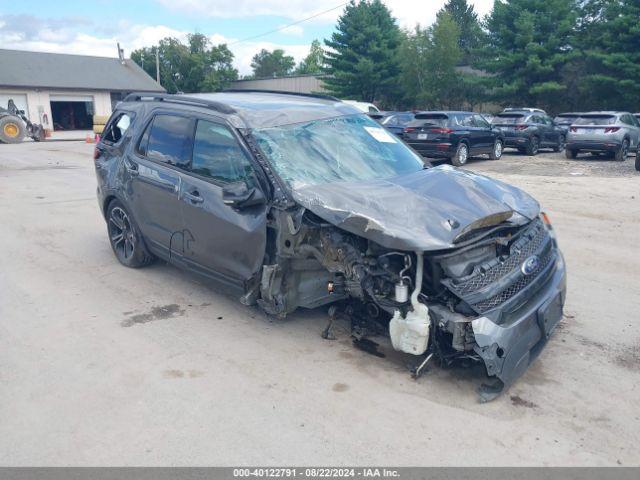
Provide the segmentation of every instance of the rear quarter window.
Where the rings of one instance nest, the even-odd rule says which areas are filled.
[[[134,114],[127,112],[121,112],[123,113],[116,114],[106,127],[102,135],[103,142],[110,144],[115,144],[119,143],[133,122]]]

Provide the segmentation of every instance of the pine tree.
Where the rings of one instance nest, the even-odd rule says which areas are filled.
[[[440,12],[447,12],[457,24],[460,29],[459,42],[459,46],[463,53],[462,64],[468,64],[471,62],[474,50],[480,46],[483,33],[476,13],[473,6],[468,4],[467,0],[448,0]]]
[[[496,98],[502,102],[520,106],[536,106],[552,108],[557,104],[558,97],[567,93],[563,77],[563,68],[579,55],[573,47],[573,38],[577,17],[576,0],[512,0],[508,2],[495,2],[494,7],[486,23],[488,33],[482,66],[487,70],[495,74],[494,79]]]
[[[325,71],[330,75],[324,81],[327,89],[338,97],[372,102],[381,100],[388,101],[398,95],[396,86],[398,81],[399,67],[397,56],[401,38],[400,30],[387,7],[379,0],[351,0],[338,22],[337,27],[330,40],[324,40],[329,49],[326,53],[327,67]]]
[[[614,109],[640,111],[640,0],[586,0],[580,15],[585,19],[581,30],[579,43],[584,49],[584,73],[580,78],[580,88],[583,103],[590,109]]]

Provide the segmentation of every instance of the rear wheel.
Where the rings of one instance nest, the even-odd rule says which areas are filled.
[[[8,116],[0,117],[0,140],[5,143],[11,143],[13,144],[22,142],[26,134],[26,130],[22,121],[18,118],[9,114]]]
[[[566,158],[571,159],[576,159],[579,153],[579,151],[574,149],[567,149],[566,148],[565,153]]]
[[[527,155],[531,156],[535,156],[538,152],[539,150],[540,142],[539,138],[534,136],[530,140],[526,148],[526,151]]]
[[[564,135],[560,135],[557,145],[553,148],[554,153],[555,152],[560,152],[564,150],[566,141],[565,142],[565,137]]]
[[[629,141],[626,139],[624,139],[621,147],[616,151],[615,156],[615,160],[618,161],[624,161],[627,159],[629,152]]]
[[[638,171],[640,171],[640,146],[636,152],[635,163],[635,169]]]
[[[500,159],[502,155],[503,151],[503,144],[501,140],[497,139],[494,144],[492,151],[489,156],[490,159],[495,160]]]
[[[468,159],[469,152],[468,147],[465,143],[460,143],[457,148],[456,153],[452,159],[452,164],[456,166],[462,166],[466,164]]]
[[[128,211],[121,202],[117,200],[113,200],[109,205],[107,212],[108,232],[111,246],[116,256],[120,263],[128,267],[137,268],[145,266],[153,262],[155,258],[148,250],[141,235],[138,227]]]

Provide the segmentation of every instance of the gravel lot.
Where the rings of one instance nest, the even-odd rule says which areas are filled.
[[[0,465],[44,465],[310,465],[640,465],[640,334],[637,329],[640,309],[640,176],[632,164],[593,159],[566,160],[564,155],[545,153],[534,158],[509,152],[499,161],[472,161],[468,168],[518,185],[538,197],[554,223],[570,272],[565,320],[539,359],[506,395],[487,405],[478,404],[474,390],[482,378],[476,370],[431,368],[418,382],[410,379],[398,354],[381,359],[353,348],[344,329],[333,342],[319,337],[326,320],[325,310],[301,311],[284,321],[275,321],[170,266],[161,263],[140,271],[121,268],[111,252],[96,200],[91,145],[77,142],[50,142],[0,146],[0,246],[3,252],[0,276]]]

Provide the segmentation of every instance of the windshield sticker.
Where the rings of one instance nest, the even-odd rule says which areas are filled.
[[[365,126],[364,129],[373,137],[378,141],[384,143],[396,143],[396,141],[391,134],[382,128],[372,127]]]

